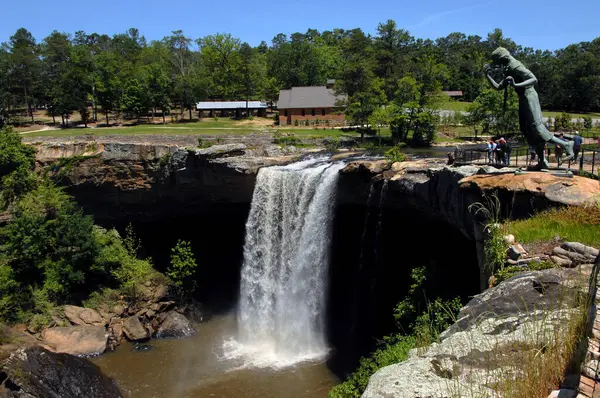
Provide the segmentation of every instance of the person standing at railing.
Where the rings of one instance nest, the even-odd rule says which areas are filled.
[[[581,146],[583,142],[583,138],[580,135],[578,131],[575,131],[575,136],[573,137],[574,147],[573,145],[574,157],[574,162],[577,161]]]
[[[490,140],[487,144],[488,164],[490,164],[494,163],[494,158],[497,146],[497,145],[491,138]]]
[[[506,166],[510,166],[510,158],[512,149],[508,141],[507,141],[503,138],[502,137],[503,147],[504,159],[504,163]]]

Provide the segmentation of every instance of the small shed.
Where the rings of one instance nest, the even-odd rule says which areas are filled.
[[[206,116],[210,117],[219,116],[223,117],[228,116],[234,116],[238,118],[244,115],[248,112],[247,116],[254,115],[263,117],[266,116],[267,103],[260,101],[202,101],[197,103],[196,108],[199,113],[200,118]]]

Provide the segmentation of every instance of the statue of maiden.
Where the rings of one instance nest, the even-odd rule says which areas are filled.
[[[561,140],[548,131],[543,122],[543,118],[538,95],[534,87],[537,82],[535,75],[516,59],[504,47],[498,47],[492,54],[493,64],[505,68],[505,77],[500,83],[496,82],[489,72],[491,68],[488,64],[484,68],[488,79],[493,87],[498,90],[504,89],[508,85],[513,86],[519,98],[519,119],[520,131],[525,137],[529,145],[533,147],[538,157],[538,163],[537,168],[541,169],[549,167],[544,151],[546,143],[553,143],[564,148],[567,156],[563,161],[568,161],[574,159],[573,142]]]

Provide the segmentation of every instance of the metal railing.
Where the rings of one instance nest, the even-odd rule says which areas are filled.
[[[455,162],[463,164],[490,165],[497,167],[525,167],[537,164],[537,157],[527,148],[515,148],[511,152],[507,162],[497,156],[497,153],[493,153],[491,161],[487,150],[460,150],[455,153]],[[564,162],[560,161],[556,158],[556,153],[550,148],[546,148],[547,159],[551,167],[559,167],[568,169],[577,174],[591,178],[599,179],[600,171],[600,152],[591,145],[586,145],[581,147],[578,157],[575,161]]]

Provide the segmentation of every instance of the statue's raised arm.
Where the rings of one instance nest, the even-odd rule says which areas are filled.
[[[573,160],[573,141],[566,142],[556,137],[545,127],[538,95],[535,89],[537,82],[536,76],[519,61],[514,58],[505,48],[500,47],[492,52],[492,66],[484,65],[486,76],[492,87],[498,90],[503,89],[508,86],[513,86],[519,98],[519,120],[520,130],[527,140],[528,144],[534,148],[539,158],[538,168],[547,168],[548,164],[545,158],[544,146],[548,143],[553,143],[564,148],[567,155],[565,161]],[[490,73],[493,66],[500,67],[504,70],[502,82],[497,83]]]

